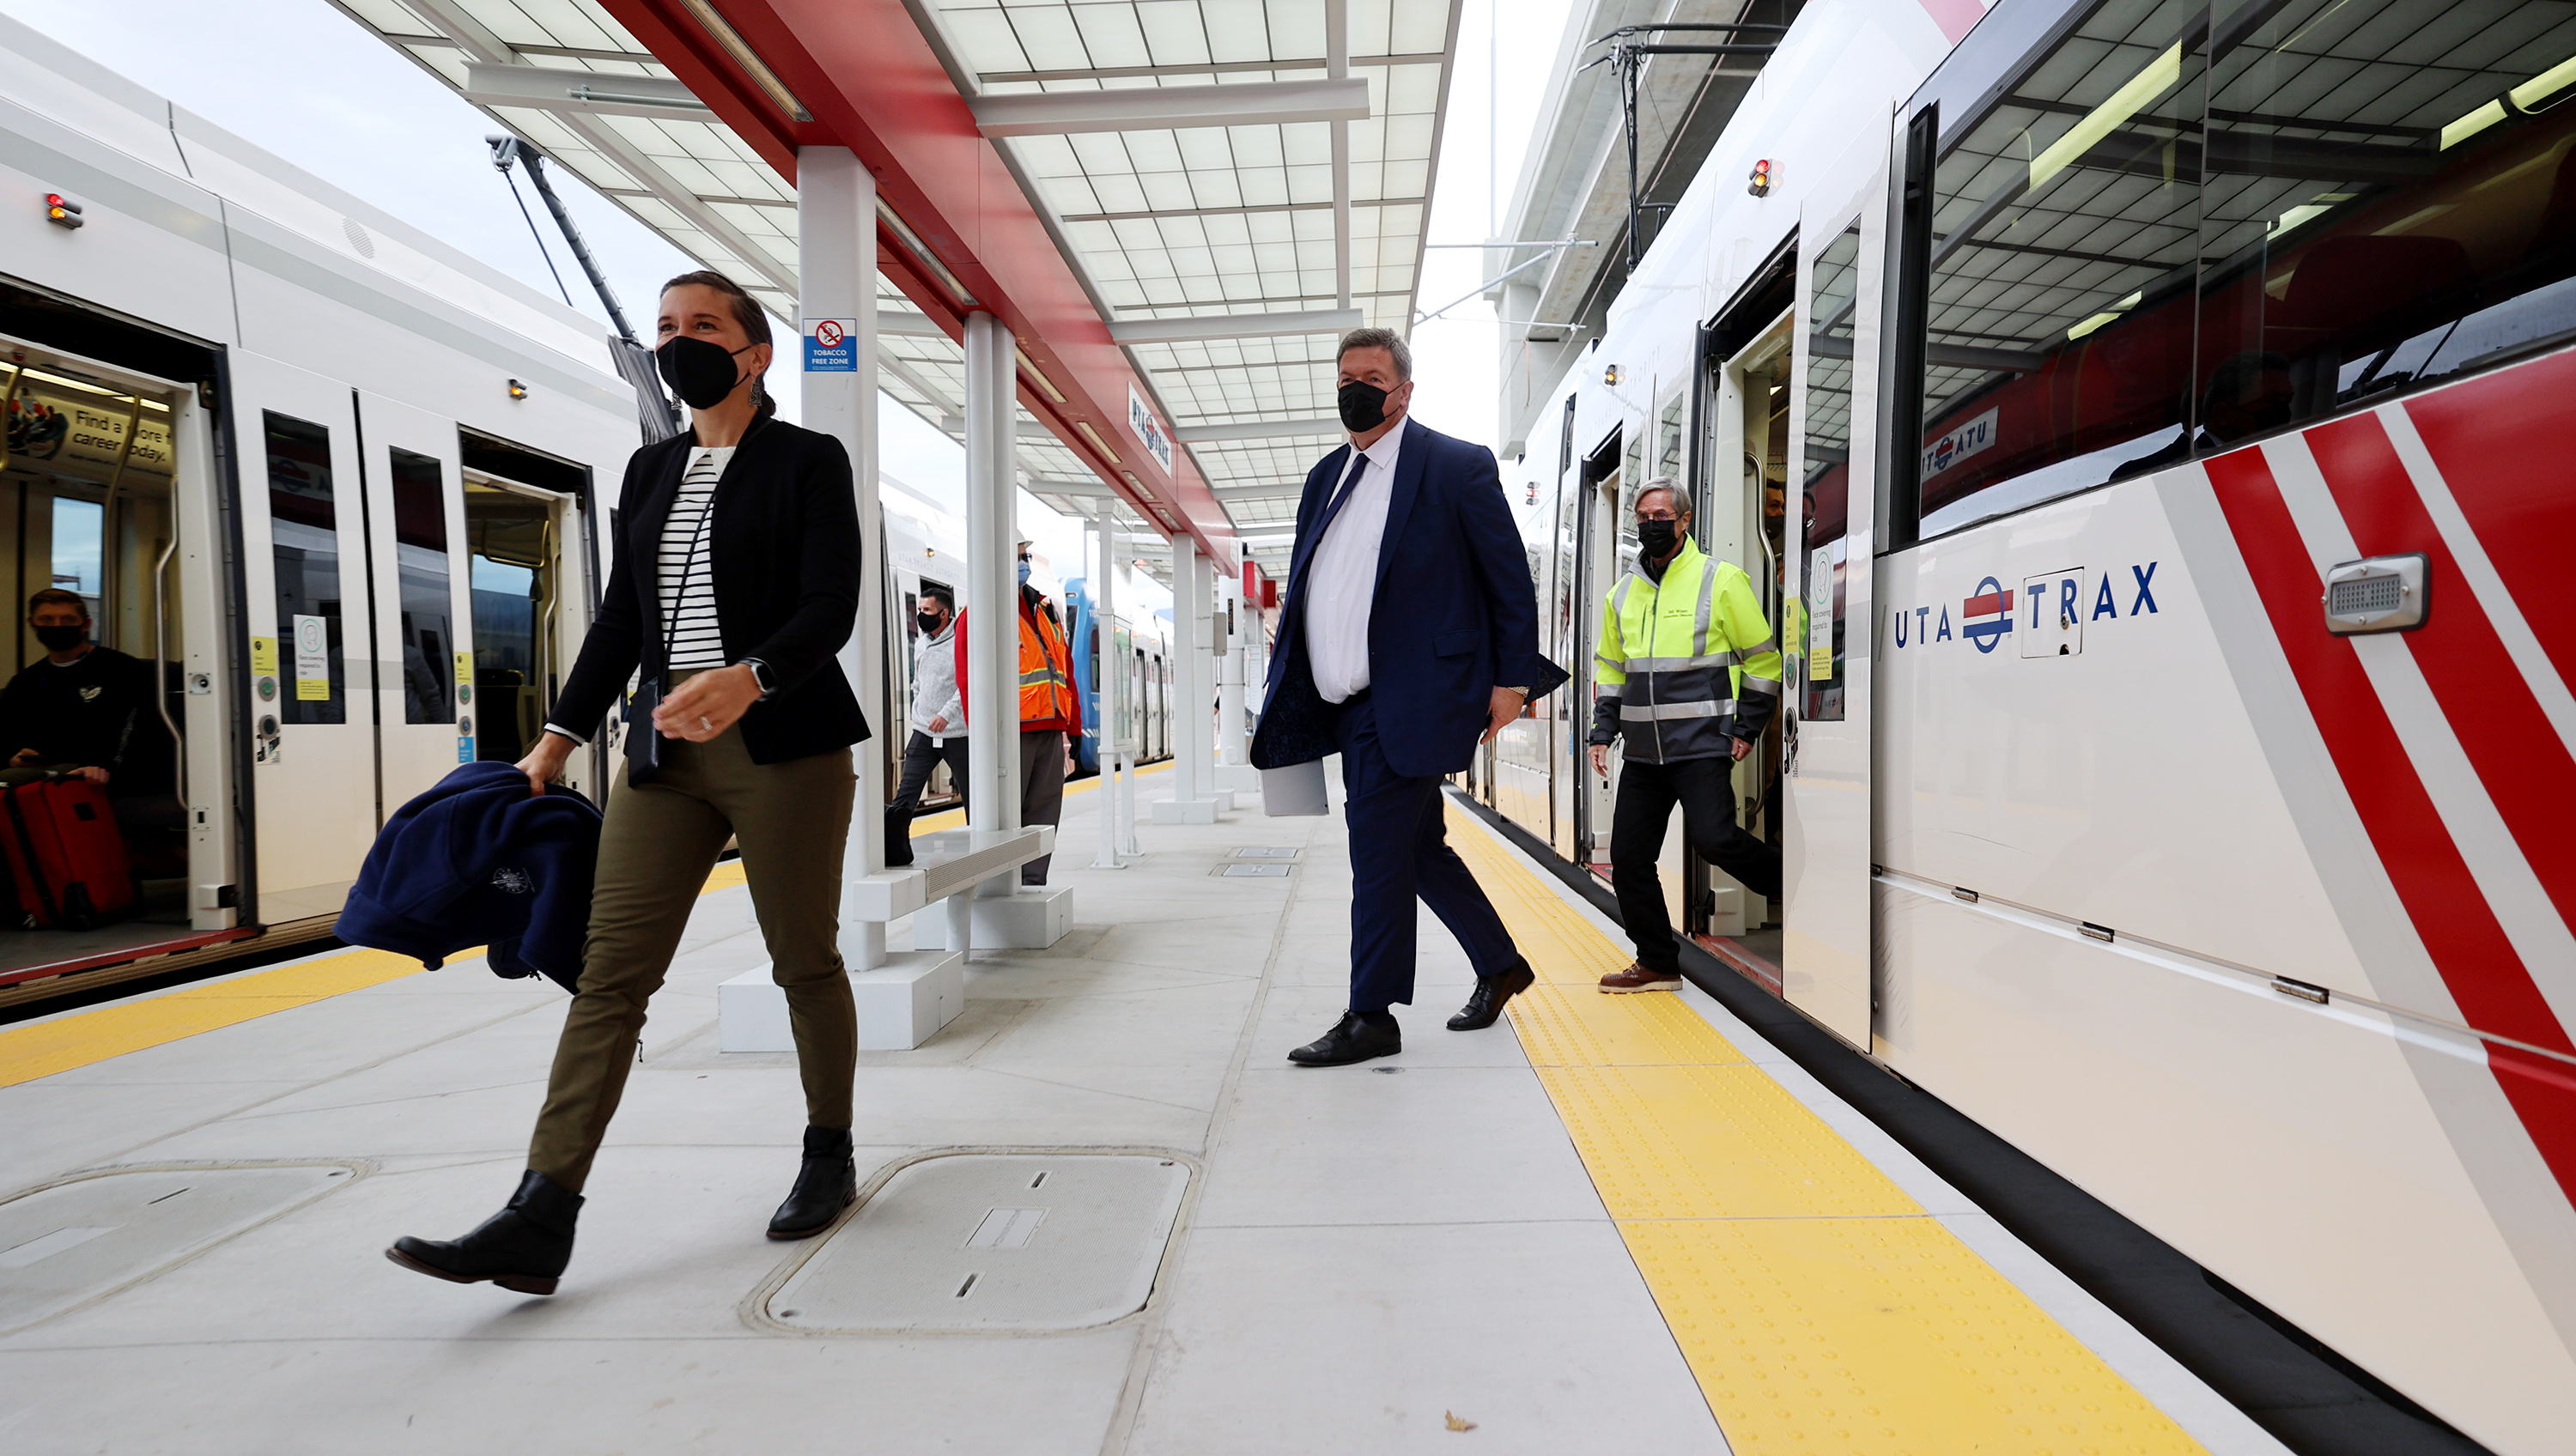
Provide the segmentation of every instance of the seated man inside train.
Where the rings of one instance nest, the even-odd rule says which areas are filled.
[[[913,817],[936,765],[944,760],[960,793],[965,787],[967,771],[966,713],[959,693],[953,633],[957,619],[952,593],[944,586],[926,583],[918,603],[912,706],[899,786],[885,813],[885,862],[892,868],[914,863],[909,835]]]
[[[129,831],[147,824],[178,823],[172,793],[175,777],[169,739],[153,697],[157,675],[149,663],[90,640],[91,618],[83,597],[50,587],[29,598],[29,623],[47,655],[18,673],[0,693],[0,745],[9,746],[10,757],[0,783],[22,783],[52,773],[69,773],[102,785],[116,805],[120,824]]]

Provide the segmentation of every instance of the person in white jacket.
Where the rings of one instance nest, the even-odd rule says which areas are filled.
[[[925,585],[917,610],[911,729],[904,755],[900,783],[886,811],[885,862],[890,868],[913,864],[909,826],[934,766],[943,759],[949,764],[953,782],[962,786],[967,779],[967,746],[965,710],[956,681],[954,631],[957,615],[952,595],[944,586]]]

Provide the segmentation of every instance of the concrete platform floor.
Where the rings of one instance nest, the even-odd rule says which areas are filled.
[[[857,1092],[860,1174],[943,1148],[1154,1149],[1197,1170],[1152,1302],[1108,1327],[1045,1335],[832,1336],[789,1332],[754,1316],[762,1292],[806,1253],[762,1234],[794,1171],[803,1110],[792,1057],[717,1051],[715,985],[765,960],[742,888],[703,896],[591,1184],[574,1261],[554,1299],[444,1284],[396,1268],[380,1252],[395,1234],[454,1237],[497,1208],[516,1181],[566,999],[544,983],[497,981],[473,961],[398,978],[0,1088],[9,1193],[96,1168],[323,1160],[352,1168],[349,1183],[110,1295],[0,1338],[0,1450],[29,1453],[571,1452],[1155,1453],[1278,1452],[1694,1453],[1729,1449],[1697,1382],[1510,1025],[1462,1035],[1442,1028],[1472,979],[1455,943],[1425,915],[1421,983],[1402,1057],[1348,1069],[1295,1069],[1283,1053],[1329,1026],[1345,1001],[1348,869],[1341,821],[1234,814],[1213,827],[1144,827],[1148,858],[1126,871],[1094,870],[1097,795],[1071,798],[1054,882],[1076,887],[1076,929],[1049,952],[978,952],[966,1012],[917,1052],[862,1053]],[[1998,1231],[1977,1247],[2216,1450],[2243,1421]],[[1834,1126],[1912,1190],[1930,1176],[1847,1113]],[[1214,873],[1250,845],[1304,851],[1286,879]]]

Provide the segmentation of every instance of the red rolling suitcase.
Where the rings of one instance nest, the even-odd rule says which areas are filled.
[[[0,788],[0,840],[20,905],[36,928],[90,929],[132,911],[137,899],[125,847],[104,788],[74,776]]]

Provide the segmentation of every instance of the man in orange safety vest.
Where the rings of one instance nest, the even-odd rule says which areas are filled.
[[[1021,826],[1060,824],[1070,736],[1081,730],[1081,704],[1075,686],[1070,649],[1052,603],[1028,584],[1032,568],[1031,541],[1018,542],[1019,695]],[[962,615],[955,637],[957,679],[962,695],[967,681],[967,634]],[[1022,867],[1023,885],[1044,886],[1051,856],[1032,860]]]

